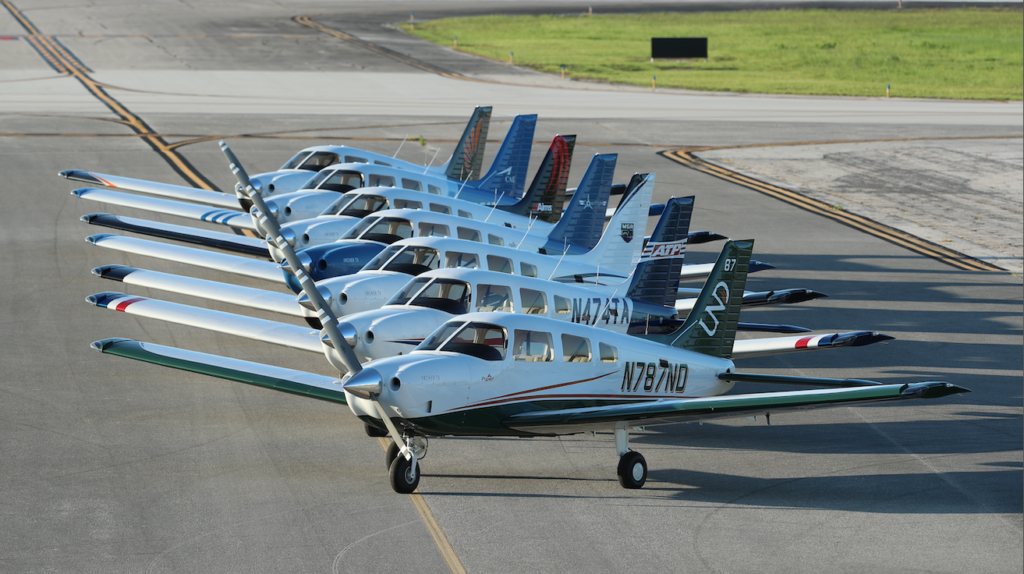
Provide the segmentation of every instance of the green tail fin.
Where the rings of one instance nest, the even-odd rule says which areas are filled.
[[[662,342],[685,349],[716,357],[731,358],[753,244],[753,240],[735,240],[727,242],[693,308],[681,328],[673,333],[665,336]]]

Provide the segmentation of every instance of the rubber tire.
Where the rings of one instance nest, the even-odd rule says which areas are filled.
[[[382,437],[386,437],[390,434],[386,430],[382,430],[367,423],[364,423],[364,430],[367,436],[374,438]]]
[[[621,457],[618,466],[617,473],[619,482],[622,487],[628,489],[638,489],[642,488],[646,481],[648,475],[648,471],[645,459],[639,452],[629,451]],[[636,476],[638,470],[642,470],[641,475],[638,479]]]
[[[391,441],[385,453],[385,465],[386,469],[390,470],[393,462],[399,456],[400,448],[394,441]]]
[[[416,463],[415,474],[415,478],[410,482],[408,474],[412,462],[403,456],[397,456],[393,462],[389,470],[389,481],[394,491],[401,494],[409,494],[415,491],[417,487],[421,476],[419,462]]]

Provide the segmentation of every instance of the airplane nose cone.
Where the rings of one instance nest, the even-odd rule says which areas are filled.
[[[305,293],[302,293],[297,299],[297,303],[304,308],[315,312],[316,310],[315,306]],[[317,289],[321,296],[329,307],[333,305],[331,291],[326,287],[318,285]]]
[[[338,327],[339,331],[350,346],[355,346],[357,342],[358,336],[356,328],[351,323],[338,321]]]
[[[371,395],[377,395],[381,392],[383,380],[379,372],[374,369],[364,369],[350,378],[343,386],[345,390],[358,397],[371,400],[375,397]]]

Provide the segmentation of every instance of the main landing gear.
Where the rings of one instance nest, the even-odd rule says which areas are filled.
[[[623,488],[632,489],[639,489],[645,484],[648,473],[646,462],[642,454],[628,449],[628,430],[625,426],[614,430],[617,453],[620,457],[617,472],[619,483]]]
[[[423,437],[403,437],[406,446],[401,447],[392,440],[385,454],[385,463],[389,470],[389,481],[394,491],[405,495],[411,493],[417,488],[420,477],[419,460],[425,457],[427,450],[427,439]]]

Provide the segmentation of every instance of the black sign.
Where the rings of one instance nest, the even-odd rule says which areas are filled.
[[[657,58],[674,59],[697,58],[707,59],[708,55],[707,46],[707,38],[651,38],[651,58]]]

